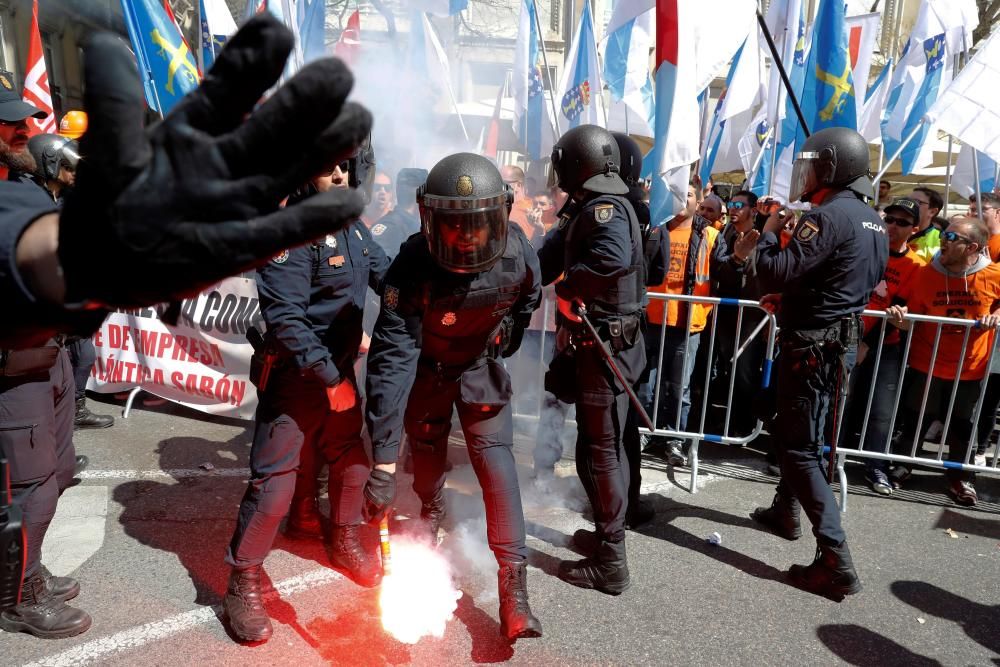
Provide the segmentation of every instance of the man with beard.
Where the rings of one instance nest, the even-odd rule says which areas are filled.
[[[23,512],[25,552],[24,576],[20,603],[0,611],[0,627],[9,632],[26,632],[42,638],[70,637],[86,631],[92,622],[87,612],[67,606],[65,602],[79,595],[80,583],[70,578],[53,576],[41,562],[42,541],[55,512],[59,496],[70,484],[76,471],[77,459],[72,441],[74,388],[69,358],[61,342],[51,339],[39,347],[0,350],[0,458],[9,459],[12,500]],[[27,117],[45,118],[44,112],[24,102],[13,86],[8,73],[0,73],[0,179],[25,182],[24,188],[36,189],[31,177],[37,165],[28,148]]]

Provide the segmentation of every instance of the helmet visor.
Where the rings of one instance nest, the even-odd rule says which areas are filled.
[[[817,174],[817,167],[819,159],[819,154],[815,152],[800,152],[796,156],[792,169],[789,194],[789,201],[806,201],[806,198],[819,188],[819,180]]]
[[[458,273],[474,273],[489,269],[500,257],[506,248],[508,221],[507,193],[496,197],[473,200],[464,200],[424,195],[420,207],[422,226],[432,254],[445,269]]]

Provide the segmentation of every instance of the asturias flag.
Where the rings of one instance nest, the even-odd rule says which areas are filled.
[[[819,11],[813,30],[812,44],[806,66],[804,83],[800,104],[810,132],[832,127],[846,127],[857,129],[857,114],[852,65],[849,48],[849,37],[843,0],[821,0]],[[805,140],[805,130],[799,126],[797,140],[799,147]]]
[[[200,78],[194,57],[176,25],[159,0],[122,0],[123,13],[130,40],[137,59],[146,99],[150,108],[164,115],[183,97],[198,86]]]

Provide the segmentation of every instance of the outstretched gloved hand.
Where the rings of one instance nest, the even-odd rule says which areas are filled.
[[[250,20],[228,43],[198,89],[180,101],[163,121],[143,129],[144,103],[134,58],[121,40],[109,34],[96,34],[85,50],[85,103],[90,125],[80,144],[82,155],[75,187],[60,216],[58,254],[66,285],[65,304],[79,308],[126,307],[175,300],[264,261],[289,248],[335,231],[361,214],[363,198],[353,190],[334,189],[279,210],[282,199],[325,166],[348,156],[370,131],[372,117],[364,108],[345,101],[354,81],[342,62],[327,58],[306,66],[255,110],[255,105],[279,77],[293,45],[292,33],[266,13]]]

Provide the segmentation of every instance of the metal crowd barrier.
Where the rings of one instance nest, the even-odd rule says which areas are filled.
[[[872,374],[873,381],[865,397],[865,410],[857,448],[838,446],[836,453],[836,467],[841,490],[841,510],[846,513],[848,504],[847,479],[844,466],[846,459],[878,459],[908,465],[968,471],[1000,476],[1000,448],[994,446],[991,464],[987,458],[987,465],[970,464],[974,447],[978,444],[978,423],[980,419],[996,348],[996,332],[988,343],[990,351],[987,361],[987,373],[979,383],[978,398],[971,417],[971,432],[962,461],[944,459],[945,444],[952,425],[952,419],[962,371],[966,364],[966,355],[971,331],[979,327],[977,320],[938,317],[907,313],[905,320],[915,324],[936,325],[929,367],[932,371],[937,366],[943,327],[961,327],[964,331],[959,357],[960,363],[952,382],[941,435],[931,456],[921,456],[925,446],[923,424],[927,412],[933,373],[928,373],[924,384],[909,454],[893,453],[893,444],[900,408],[913,338],[913,329],[905,337],[903,352],[888,434],[880,452],[863,449],[875,394],[881,387],[876,383],[884,349],[883,343],[890,326],[885,311],[866,311],[863,315],[881,319],[878,345],[869,351],[875,358]],[[859,400],[860,395],[848,396],[848,401]]]
[[[739,359],[757,336],[766,336],[766,345],[761,363],[761,391],[770,388],[777,328],[775,316],[755,301],[726,298],[653,293],[648,293],[650,300],[673,301],[691,304],[713,305],[713,312],[708,317],[706,330],[699,333],[703,340],[708,334],[707,362],[702,384],[703,391],[700,404],[698,429],[679,428],[678,423],[658,425],[663,381],[661,377],[664,361],[667,328],[661,326],[655,370],[650,379],[653,386],[653,408],[650,416],[655,430],[640,428],[640,433],[651,436],[685,440],[691,444],[687,456],[691,474],[688,491],[693,494],[697,492],[698,448],[702,440],[725,444],[747,444],[760,434],[763,424],[758,418],[750,434],[739,436],[730,434],[730,424]],[[720,310],[737,308],[735,329],[731,334],[737,339],[733,356],[729,361],[729,383],[721,432],[717,430],[705,431],[711,396],[712,375]],[[764,315],[757,326],[744,338],[740,337],[745,312],[749,308],[759,311]],[[683,368],[687,367],[693,308],[687,307],[683,348],[685,353]],[[681,414],[684,390],[677,398],[677,416]],[[686,383],[688,390],[696,380],[693,370]],[[752,400],[751,396],[742,396],[740,400]],[[662,325],[662,321],[652,323]],[[726,360],[718,359],[720,364]]]
[[[683,430],[675,424],[660,424],[659,414],[662,400],[662,372],[665,356],[666,328],[661,328],[659,341],[652,341],[646,346],[658,350],[649,383],[652,388],[652,418],[654,430],[640,428],[640,434],[689,441],[688,461],[691,471],[689,491],[695,494],[698,469],[698,445],[702,441],[730,444],[747,444],[761,433],[763,425],[759,419],[750,434],[739,435],[731,433],[731,419],[734,400],[749,400],[753,397],[735,395],[737,363],[755,337],[765,337],[766,342],[761,365],[761,390],[769,389],[775,352],[777,325],[775,317],[754,301],[719,298],[650,293],[649,300],[672,301],[713,306],[713,311],[701,336],[702,345],[707,340],[707,364],[702,377],[688,377],[689,385],[701,384],[703,388],[696,429],[689,423]],[[931,455],[924,455],[923,422],[927,413],[933,374],[927,375],[908,453],[899,453],[899,445],[892,447],[899,416],[913,337],[911,332],[903,337],[903,351],[886,441],[876,450],[863,449],[875,394],[884,388],[877,382],[882,361],[883,343],[890,326],[883,311],[865,311],[864,315],[881,320],[878,342],[867,354],[875,356],[871,374],[872,380],[866,388],[856,387],[848,402],[864,401],[863,418],[856,448],[843,439],[836,451],[836,468],[841,490],[841,509],[846,513],[848,504],[845,465],[847,459],[879,459],[905,465],[968,471],[1000,476],[1000,447],[992,445],[992,457],[985,466],[968,463],[977,444],[978,425],[990,376],[989,370],[980,383],[977,402],[973,410],[971,432],[962,461],[945,459],[946,441],[953,426],[952,418],[971,332],[980,325],[974,320],[908,314],[904,319],[915,324],[935,326],[930,368],[936,365],[944,327],[962,327],[964,331],[958,358],[962,360],[951,386],[940,440],[933,444]],[[543,327],[557,307],[553,296],[550,292],[540,305],[542,329],[535,329],[535,351],[523,348],[511,361],[528,362],[534,394],[527,387],[515,385],[514,416],[522,419],[537,420],[545,407],[544,377],[554,344],[555,333]],[[737,308],[734,334],[742,331],[745,311],[753,308],[762,312],[763,318],[744,339],[740,337],[731,360],[717,359],[720,366],[728,362],[729,370],[724,413],[720,421],[708,422],[713,380],[712,375],[719,325],[719,312]],[[688,309],[683,344],[686,366],[693,309]],[[987,365],[991,368],[996,350],[996,337],[994,333]],[[677,398],[677,415],[681,412],[683,397]],[[524,398],[526,394],[529,400],[517,400],[519,394]]]
[[[745,309],[759,310],[764,315],[760,323],[734,346],[733,358],[729,360],[729,383],[724,417],[720,428],[706,431],[713,366],[711,361],[715,356],[718,318],[710,315],[706,329],[700,335],[708,338],[708,362],[703,379],[704,392],[700,402],[700,415],[697,429],[685,428],[658,423],[662,395],[662,372],[664,357],[665,328],[661,333],[656,362],[650,381],[653,385],[651,417],[655,430],[640,428],[641,434],[689,441],[688,463],[691,469],[690,492],[695,494],[698,468],[698,446],[701,440],[729,444],[744,444],[753,440],[761,432],[762,424],[758,419],[751,433],[733,436],[730,429],[730,415],[734,397],[737,363],[753,340],[760,336],[767,336],[761,370],[761,390],[769,387],[774,356],[776,321],[774,316],[754,301],[722,298],[649,293],[649,299],[711,305],[716,313],[721,309],[737,309],[734,335],[742,330]],[[529,383],[517,383],[519,374],[515,375],[514,417],[537,421],[545,407],[544,376],[550,360],[547,345],[554,342],[555,332],[540,329],[534,337],[538,338],[538,364],[537,371],[528,364],[530,370],[538,373],[533,395]],[[523,368],[526,356],[530,355],[530,361],[535,362],[535,346],[527,340],[521,349],[508,363],[511,368]],[[550,292],[543,300],[539,309],[542,313],[541,323],[547,323],[556,306],[555,297]],[[689,340],[693,309],[687,307],[684,347],[686,352]],[[682,397],[679,396],[677,413],[681,411]],[[697,378],[691,377],[688,382],[695,382]],[[751,400],[744,396],[740,400]]]

